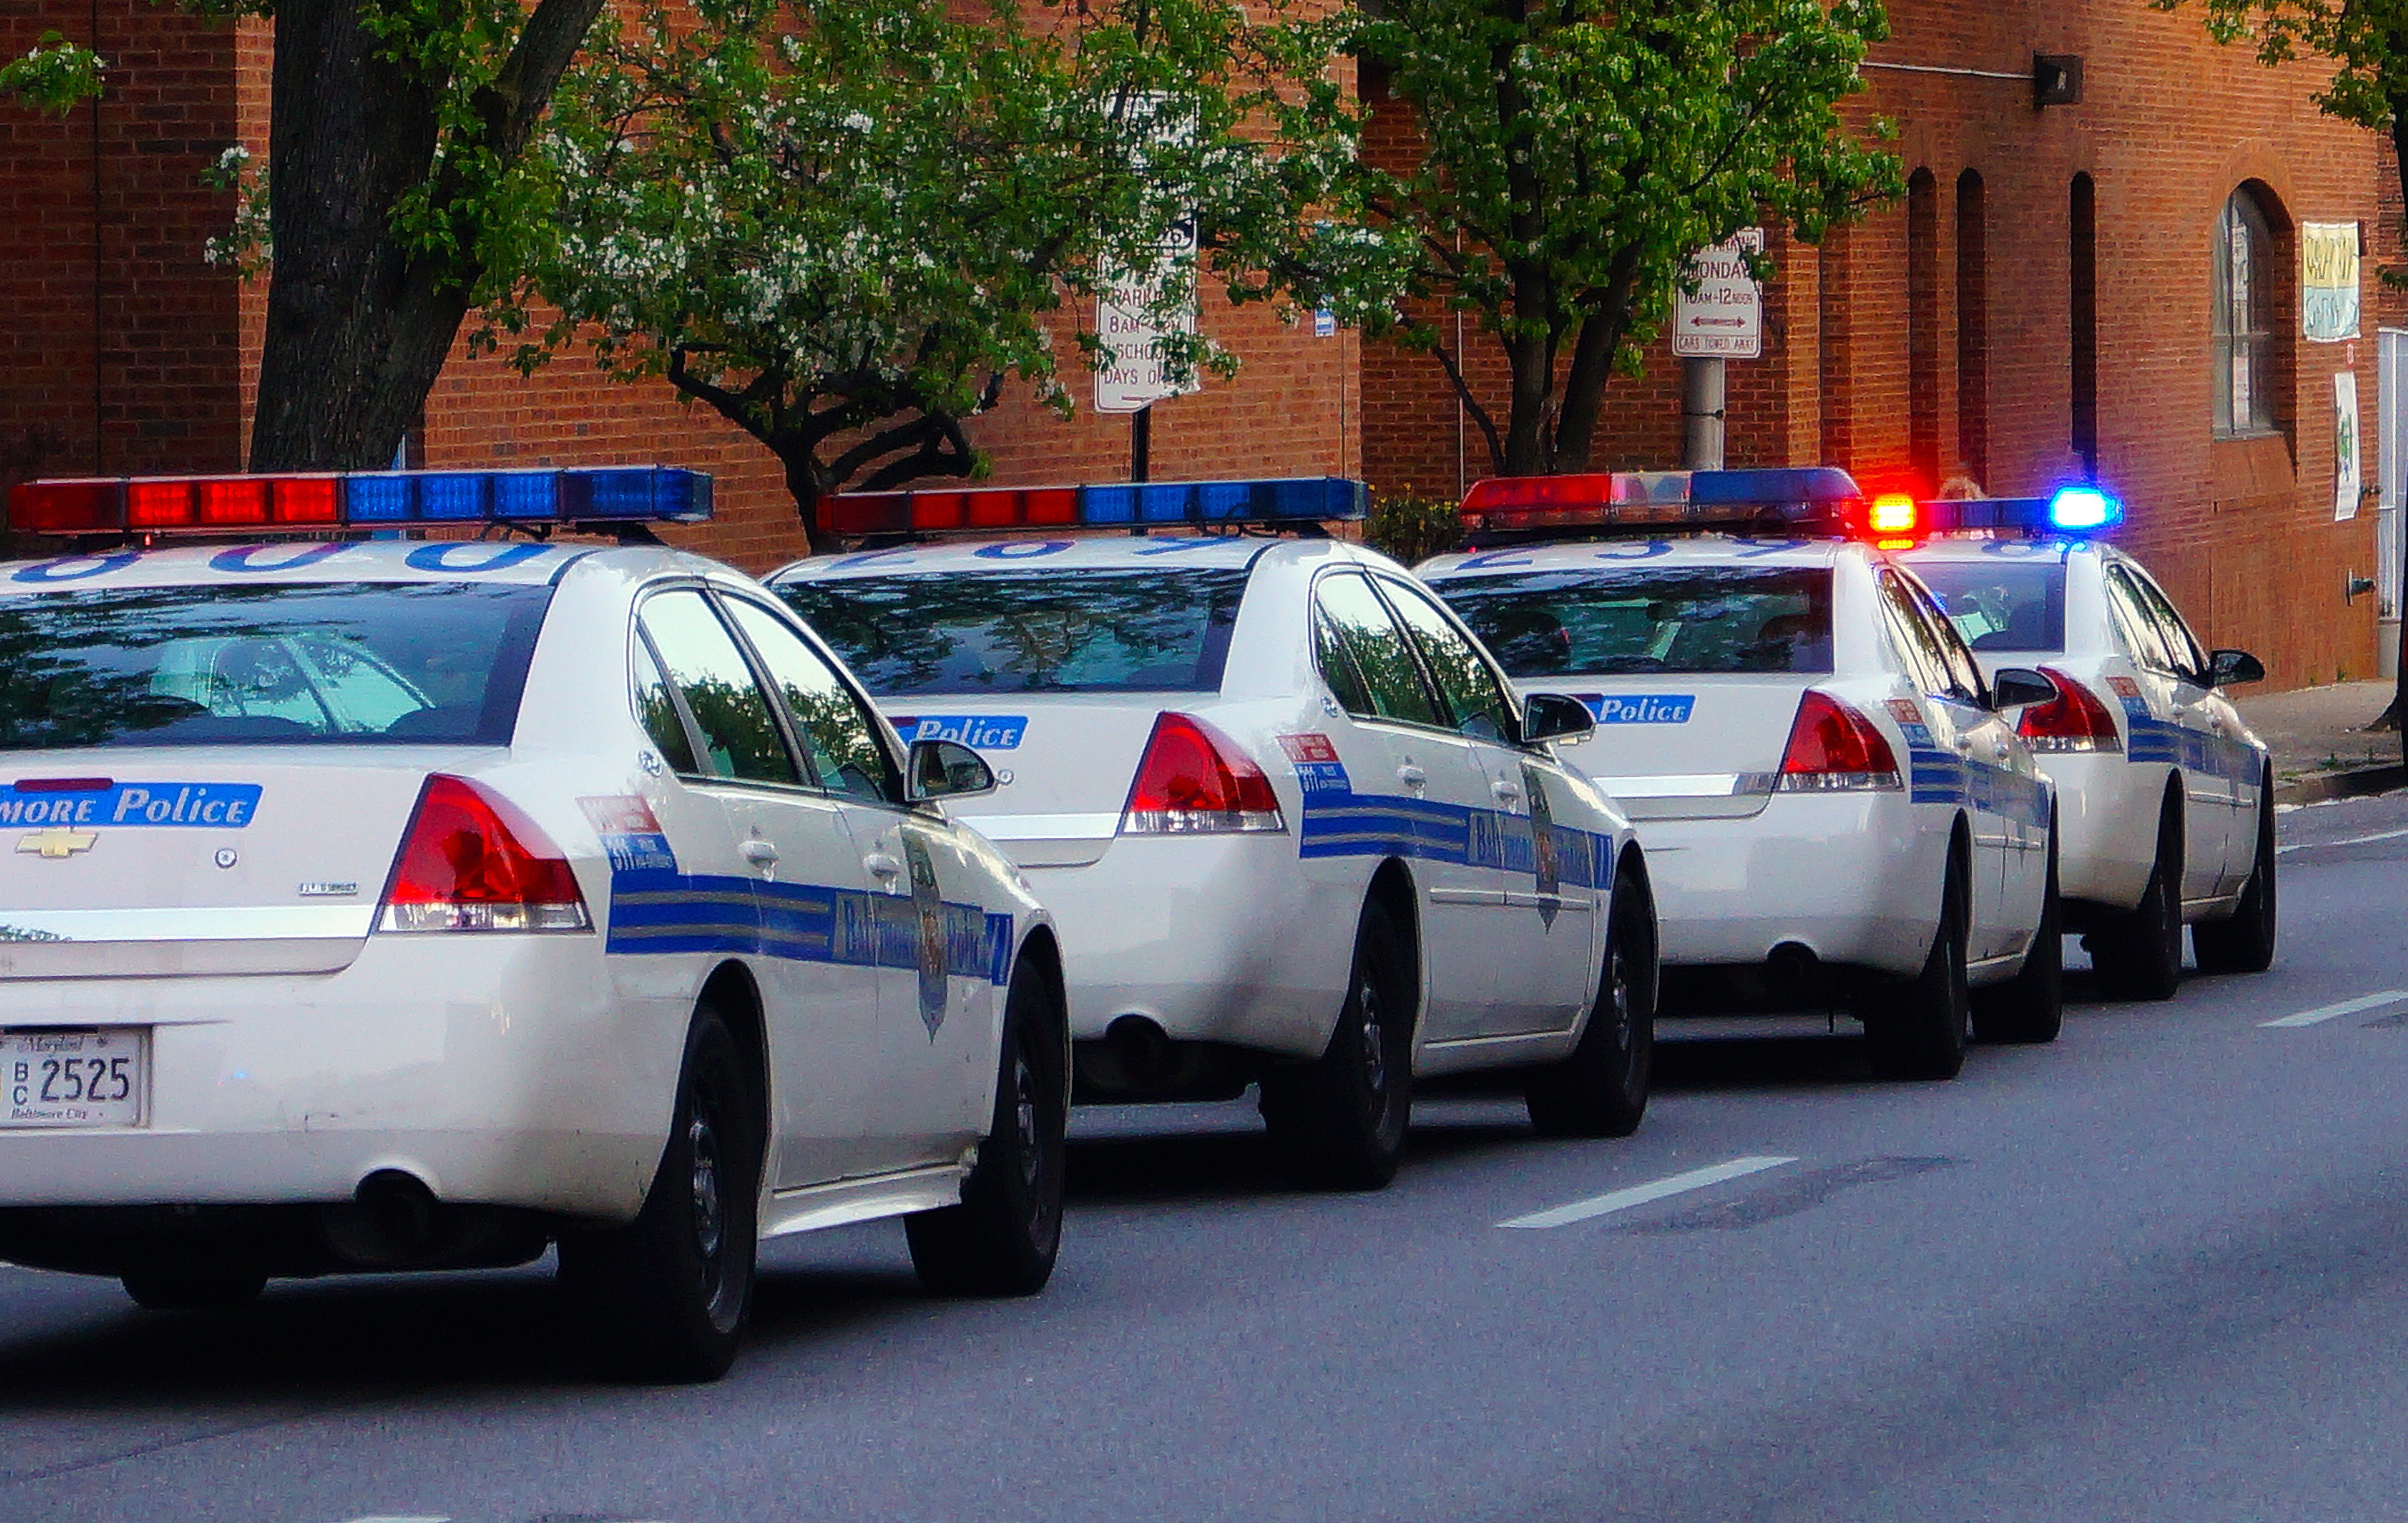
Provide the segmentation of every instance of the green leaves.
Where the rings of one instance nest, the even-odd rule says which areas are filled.
[[[1501,428],[1466,386],[1435,323],[1393,309],[1371,324],[1440,355],[1490,443],[1496,469],[1522,473],[1584,467],[1605,381],[1615,366],[1631,367],[1668,313],[1690,253],[1764,220],[1780,219],[1809,243],[1861,207],[1897,196],[1903,188],[1896,160],[1845,135],[1834,104],[1863,88],[1856,71],[1867,44],[1888,35],[1880,0],[1391,0],[1357,32],[1357,52],[1413,108],[1426,149],[1409,171],[1369,172],[1361,196],[1393,248],[1412,251],[1406,289],[1443,310],[1471,313],[1505,348],[1515,380],[1511,414]]]
[[[538,298],[555,305],[561,320],[517,353],[530,366],[583,329],[602,365],[624,378],[662,374],[779,452],[801,505],[856,477],[870,485],[984,470],[960,426],[1015,379],[1065,413],[1073,400],[1055,372],[1058,341],[1107,358],[1088,322],[1104,272],[1157,267],[1167,240],[1190,233],[1239,295],[1263,296],[1281,287],[1253,262],[1292,251],[1303,215],[1353,157],[1354,125],[1326,71],[1339,29],[1289,18],[1285,0],[1247,9],[1231,0],[1092,0],[1024,13],[1008,0],[975,8],[937,0],[696,0],[692,23],[663,8],[601,29],[563,94],[544,151],[555,228],[516,299],[493,309],[492,341],[531,326]],[[1176,370],[1228,364],[1205,339],[1185,339],[1168,356]],[[1164,314],[1191,298],[1194,277],[1174,264],[1161,286]]]
[[[0,95],[50,115],[64,116],[79,103],[101,94],[106,64],[92,49],[71,42],[56,29],[42,33],[36,47],[22,56],[0,65]]]
[[[2391,131],[2400,103],[2408,100],[2408,0],[2202,0],[2201,8],[2208,31],[2221,43],[2254,43],[2260,61],[2270,66],[2317,54],[2338,65],[2330,83],[2315,99],[2325,113],[2376,130]],[[2151,0],[2152,8],[2163,11],[2180,10],[2185,0]]]

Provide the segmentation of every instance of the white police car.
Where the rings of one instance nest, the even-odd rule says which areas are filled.
[[[274,1275],[526,1263],[558,1243],[563,1288],[610,1364],[645,1376],[706,1379],[726,1369],[745,1318],[758,1239],[901,1214],[922,1276],[942,1289],[1026,1293],[1047,1279],[1058,1245],[1068,1056],[1053,928],[1009,863],[932,800],[990,785],[977,756],[953,745],[901,746],[825,650],[759,584],[710,561],[656,548],[362,540],[101,550],[0,568],[0,1258],[117,1277],[146,1306],[240,1302]],[[562,518],[694,517],[708,481],[670,470],[34,483],[11,498],[16,526],[101,537],[123,529],[428,526],[546,499]]]
[[[1637,823],[1647,850],[1661,913],[1668,1008],[1719,1012],[1846,1004],[1862,1017],[1877,1068],[1895,1076],[1945,1078],[1959,1071],[1969,1032],[2002,1041],[2053,1041],[2061,1024],[2056,824],[2050,787],[2008,717],[2014,707],[2056,695],[2036,673],[2002,670],[1988,680],[1915,578],[1845,531],[1862,501],[1844,472],[1823,470],[1537,478],[1479,482],[1464,503],[1476,550],[1437,557],[1417,568],[1496,654],[1521,688],[1572,691],[1599,717],[1596,733],[1567,751]]]
[[[1028,537],[982,543],[910,543],[803,561],[768,580],[850,663],[908,736],[953,739],[982,750],[1003,783],[969,818],[1022,864],[1040,898],[1059,915],[1081,1096],[1098,1099],[1236,1096],[1253,1080],[1275,1142],[1295,1172],[1326,1185],[1373,1188],[1395,1172],[1415,1078],[1485,1069],[1524,1070],[1533,1122],[1553,1134],[1625,1135],[1639,1124],[1647,1095],[1656,953],[1646,871],[1627,823],[1550,745],[1591,727],[1579,703],[1540,696],[1517,702],[1486,654],[1429,593],[1387,558],[1317,534],[1318,521],[1361,512],[1354,482],[1316,481],[901,493],[833,498],[823,528],[853,537],[987,525],[1235,529],[1247,521],[1313,527],[1310,539],[1222,533]]]
[[[2120,503],[2091,488],[2075,488],[2050,498],[1927,503],[1885,499],[1881,505],[1920,542],[1899,554],[1930,588],[1985,668],[2006,662],[2037,666],[2059,691],[2056,700],[2024,710],[2018,728],[2058,789],[2068,925],[2082,931],[2103,986],[2124,997],[2162,999],[2176,990],[2186,923],[2202,970],[2259,972],[2272,965],[2277,930],[2276,866],[2271,755],[2221,690],[2264,678],[2263,665],[2244,651],[2203,649],[2162,589],[2133,558],[2092,538],[2121,521]]]

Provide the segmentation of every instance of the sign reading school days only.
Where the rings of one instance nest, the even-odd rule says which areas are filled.
[[[1762,356],[1762,290],[1749,268],[1746,256],[1763,251],[1762,229],[1751,228],[1694,256],[1688,272],[1696,290],[1680,292],[1673,317],[1672,353],[1681,358],[1754,359]]]

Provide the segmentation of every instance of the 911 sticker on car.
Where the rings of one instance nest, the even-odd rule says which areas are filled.
[[[673,849],[646,799],[639,796],[608,796],[578,798],[578,805],[595,829],[615,873],[654,869],[676,871],[678,864]]]
[[[1335,748],[1326,734],[1306,733],[1279,737],[1279,744],[1292,764],[1301,790],[1307,796],[1353,793],[1351,781]]]
[[[245,828],[254,820],[263,791],[260,784],[182,783],[117,783],[108,779],[21,780],[9,794],[0,795],[0,826],[92,826]]]

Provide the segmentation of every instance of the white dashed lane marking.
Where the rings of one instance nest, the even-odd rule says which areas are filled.
[[[2294,842],[2277,848],[2278,855],[2314,849],[2352,846],[2404,838],[2408,838],[2408,829],[2397,829],[2329,841]]]
[[[2258,1023],[2262,1028],[2292,1028],[2309,1027],[2387,1005],[2408,1002],[2408,990],[2394,990],[2369,995]]]
[[[1749,1156],[1517,1217],[1497,1224],[1502,1228],[1548,1228],[1570,1225],[1797,1162],[1792,1157]]]

